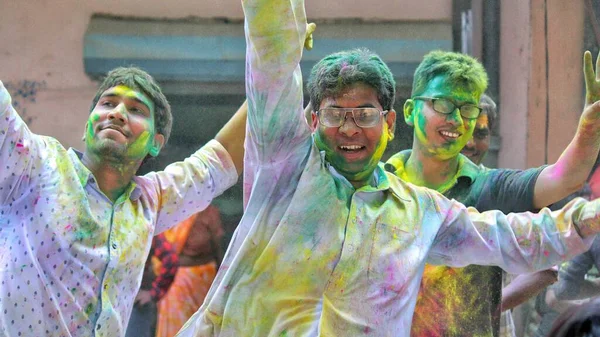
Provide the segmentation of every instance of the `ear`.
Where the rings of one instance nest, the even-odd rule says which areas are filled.
[[[414,126],[414,112],[415,104],[414,100],[410,99],[407,99],[403,107],[404,119],[407,125],[412,126]]]
[[[316,130],[318,123],[318,118],[315,112],[313,110],[311,113],[311,122],[312,131]]]
[[[152,146],[149,151],[149,153],[152,157],[156,157],[160,152],[160,151],[164,145],[165,137],[161,134],[156,134],[154,137],[153,141]]]
[[[394,139],[396,124],[396,114],[395,110],[391,109],[386,115],[386,123],[388,127],[388,133],[389,141],[393,140]]]

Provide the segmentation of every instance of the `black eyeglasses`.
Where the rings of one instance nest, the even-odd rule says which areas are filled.
[[[421,100],[430,101],[434,110],[439,113],[444,114],[449,114],[458,109],[462,117],[468,119],[477,119],[482,109],[478,106],[474,104],[469,103],[463,104],[459,106],[450,100],[445,98],[436,98],[417,96],[411,99],[417,100]]]
[[[368,128],[376,126],[380,120],[380,116],[385,116],[388,112],[388,110],[382,111],[376,108],[325,108],[315,111],[321,124],[327,127],[341,127],[346,119],[346,115],[349,111],[357,126],[364,128]]]

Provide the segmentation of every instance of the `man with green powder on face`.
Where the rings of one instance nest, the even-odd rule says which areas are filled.
[[[595,76],[590,52],[584,54],[584,72],[586,80],[586,104],[576,136],[555,164],[528,170],[489,170],[473,163],[460,153],[473,135],[481,109],[478,105],[480,97],[487,87],[487,75],[479,62],[467,55],[450,52],[435,51],[428,54],[416,69],[411,98],[404,104],[404,120],[415,129],[412,150],[403,151],[390,158],[386,164],[386,169],[406,181],[433,189],[480,211],[495,209],[505,212],[533,211],[549,205],[576,191],[585,182],[600,148],[600,112],[598,108],[600,95],[600,82]],[[502,270],[497,267],[470,266],[463,269],[428,265],[425,269],[413,322],[412,336],[498,336],[500,305],[502,290]]]
[[[208,206],[213,199],[237,181],[243,155],[243,134],[245,127],[245,107],[241,108],[211,141],[182,162],[171,164],[164,171],[135,176],[136,172],[146,158],[158,155],[170,136],[172,118],[169,103],[152,77],[141,69],[119,68],[109,72],[93,100],[85,130],[85,151],[81,153],[73,149],[67,150],[55,139],[32,133],[13,107],[9,93],[0,81],[0,249],[0,336],[123,336],[141,280],[152,237]]]
[[[598,220],[600,200],[587,203],[579,198],[557,213],[548,212],[505,215],[497,211],[479,213],[426,188],[412,185],[385,171],[379,161],[388,141],[392,138],[396,113],[393,109],[395,85],[391,71],[377,55],[362,48],[327,55],[313,67],[307,86],[313,107],[312,128],[307,124],[303,107],[302,76],[299,65],[306,37],[314,26],[307,25],[303,0],[244,0],[246,43],[246,94],[249,104],[244,166],[245,182],[245,212],[235,232],[220,269],[203,305],[178,334],[182,337],[205,336],[408,336],[424,262],[462,266],[474,263],[498,265],[512,272],[522,272],[545,268],[586,249],[600,227]]]

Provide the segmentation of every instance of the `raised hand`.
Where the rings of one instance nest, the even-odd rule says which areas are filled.
[[[308,23],[307,26],[306,31],[306,35],[304,45],[305,49],[310,50],[313,48],[313,37],[312,35],[316,28],[316,24],[314,23]]]
[[[585,100],[585,105],[582,116],[580,126],[586,127],[593,126],[591,132],[596,133],[598,128],[596,125],[600,123],[600,52],[598,55],[595,70],[592,61],[592,54],[587,50],[584,54],[584,64],[583,69],[585,80],[586,93]]]
[[[594,69],[592,62],[592,57],[591,52],[587,51],[584,54],[584,72],[586,91],[586,100],[585,104],[587,108],[587,106],[596,102],[600,100],[600,52],[598,55],[596,62],[596,69]]]

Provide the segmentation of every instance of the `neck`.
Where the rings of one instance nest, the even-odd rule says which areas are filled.
[[[368,183],[367,181],[349,181],[354,188],[357,189],[358,189],[369,184]]]
[[[98,156],[92,155],[86,152],[83,156],[82,161],[85,166],[91,171],[95,178],[99,188],[112,202],[115,202],[124,192],[131,182],[131,181],[141,164],[141,161],[126,162],[104,158],[99,158]]]
[[[454,178],[458,172],[458,155],[446,160],[442,160],[424,151],[417,146],[413,146],[412,152],[405,165],[406,179],[413,184],[433,189],[439,192],[444,192],[454,180]]]

